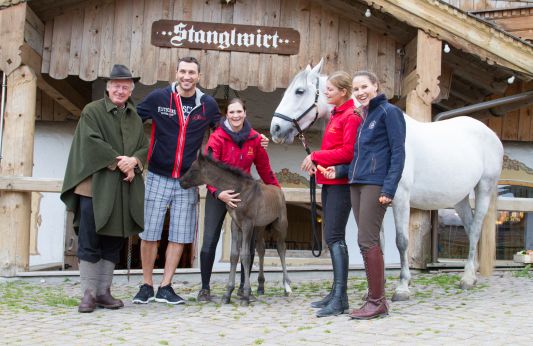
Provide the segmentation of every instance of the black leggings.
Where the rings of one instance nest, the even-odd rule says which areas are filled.
[[[78,244],[77,257],[82,260],[95,263],[102,259],[110,261],[116,264],[120,261],[120,252],[124,243],[124,238],[96,234],[92,198],[89,197],[79,196],[80,222],[78,234]]]
[[[200,256],[200,262],[202,285],[202,289],[210,289],[210,280],[216,252],[217,245],[220,238],[221,231],[223,222],[227,212],[226,204],[212,196],[209,192],[206,196],[205,208],[204,227],[203,241]],[[255,249],[255,235],[251,239],[250,250],[251,257],[250,268],[250,273],[253,264]],[[241,288],[244,282],[244,271],[241,263]]]
[[[338,241],[345,240],[346,226],[351,209],[350,196],[350,189],[349,185],[322,185],[322,198],[325,240],[328,245],[329,246]]]

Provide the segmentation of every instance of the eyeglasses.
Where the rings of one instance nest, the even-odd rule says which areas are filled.
[[[109,86],[109,88],[113,90],[120,91],[120,90],[128,92],[129,91],[132,89],[130,85],[126,85],[116,84],[111,83]]]

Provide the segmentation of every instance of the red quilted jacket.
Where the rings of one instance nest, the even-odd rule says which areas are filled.
[[[251,130],[247,140],[243,144],[241,149],[226,132],[219,126],[210,136],[205,149],[206,154],[210,147],[213,152],[211,157],[233,167],[238,168],[247,173],[250,173],[252,164],[255,164],[257,172],[265,184],[280,186],[278,181],[271,168],[268,155],[265,149],[260,145],[261,137],[259,133],[252,129]],[[207,188],[213,195],[216,195],[216,188],[208,185]]]
[[[343,164],[348,164],[352,161],[354,154],[354,145],[356,141],[357,131],[362,119],[355,111],[355,106],[352,98],[337,108],[336,106],[332,111],[330,119],[326,127],[322,141],[321,150],[313,152],[311,158],[315,163],[324,167],[333,166]],[[348,178],[334,179],[326,179],[318,170],[316,174],[317,183],[322,184],[348,184]]]

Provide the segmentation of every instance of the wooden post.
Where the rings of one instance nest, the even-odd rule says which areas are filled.
[[[7,80],[7,98],[4,121],[3,142],[0,165],[0,176],[32,176],[33,159],[37,81],[36,75],[28,66],[22,65],[9,74]],[[0,191],[0,276],[13,276],[20,271],[27,271],[29,267],[29,243],[31,208],[31,192],[20,192]]]
[[[411,48],[410,53],[411,64],[414,68],[411,74],[414,78],[405,80],[412,86],[409,90],[405,90],[406,98],[406,113],[412,117],[419,121],[430,122],[432,118],[432,102],[438,98],[440,92],[439,85],[439,77],[441,73],[441,58],[442,44],[440,40],[431,37],[419,30],[416,39],[416,50]],[[410,216],[409,243],[409,263],[412,268],[425,269],[427,264],[431,259],[431,221],[430,212],[412,208]],[[414,48],[414,41],[411,47]],[[416,57],[412,56],[416,53]]]

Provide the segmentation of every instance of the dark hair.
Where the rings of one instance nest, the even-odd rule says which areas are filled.
[[[177,71],[179,68],[179,64],[182,62],[190,63],[194,63],[196,64],[198,69],[198,73],[200,73],[200,66],[199,62],[195,57],[187,56],[185,57],[179,58],[177,65]]]
[[[353,79],[355,79],[355,77],[362,76],[367,77],[370,81],[372,83],[376,85],[377,85],[379,91],[379,86],[380,86],[378,77],[377,76],[375,73],[365,70],[361,70],[359,71],[358,71],[354,74]]]
[[[327,80],[328,81],[334,86],[340,90],[346,90],[346,98],[351,98],[352,80],[347,72],[343,71],[336,71],[329,76]]]
[[[241,104],[242,107],[244,111],[246,111],[246,107],[245,103],[242,99],[238,98],[232,98],[227,104],[225,108],[225,113],[227,113],[228,109],[231,104],[237,103]]]

